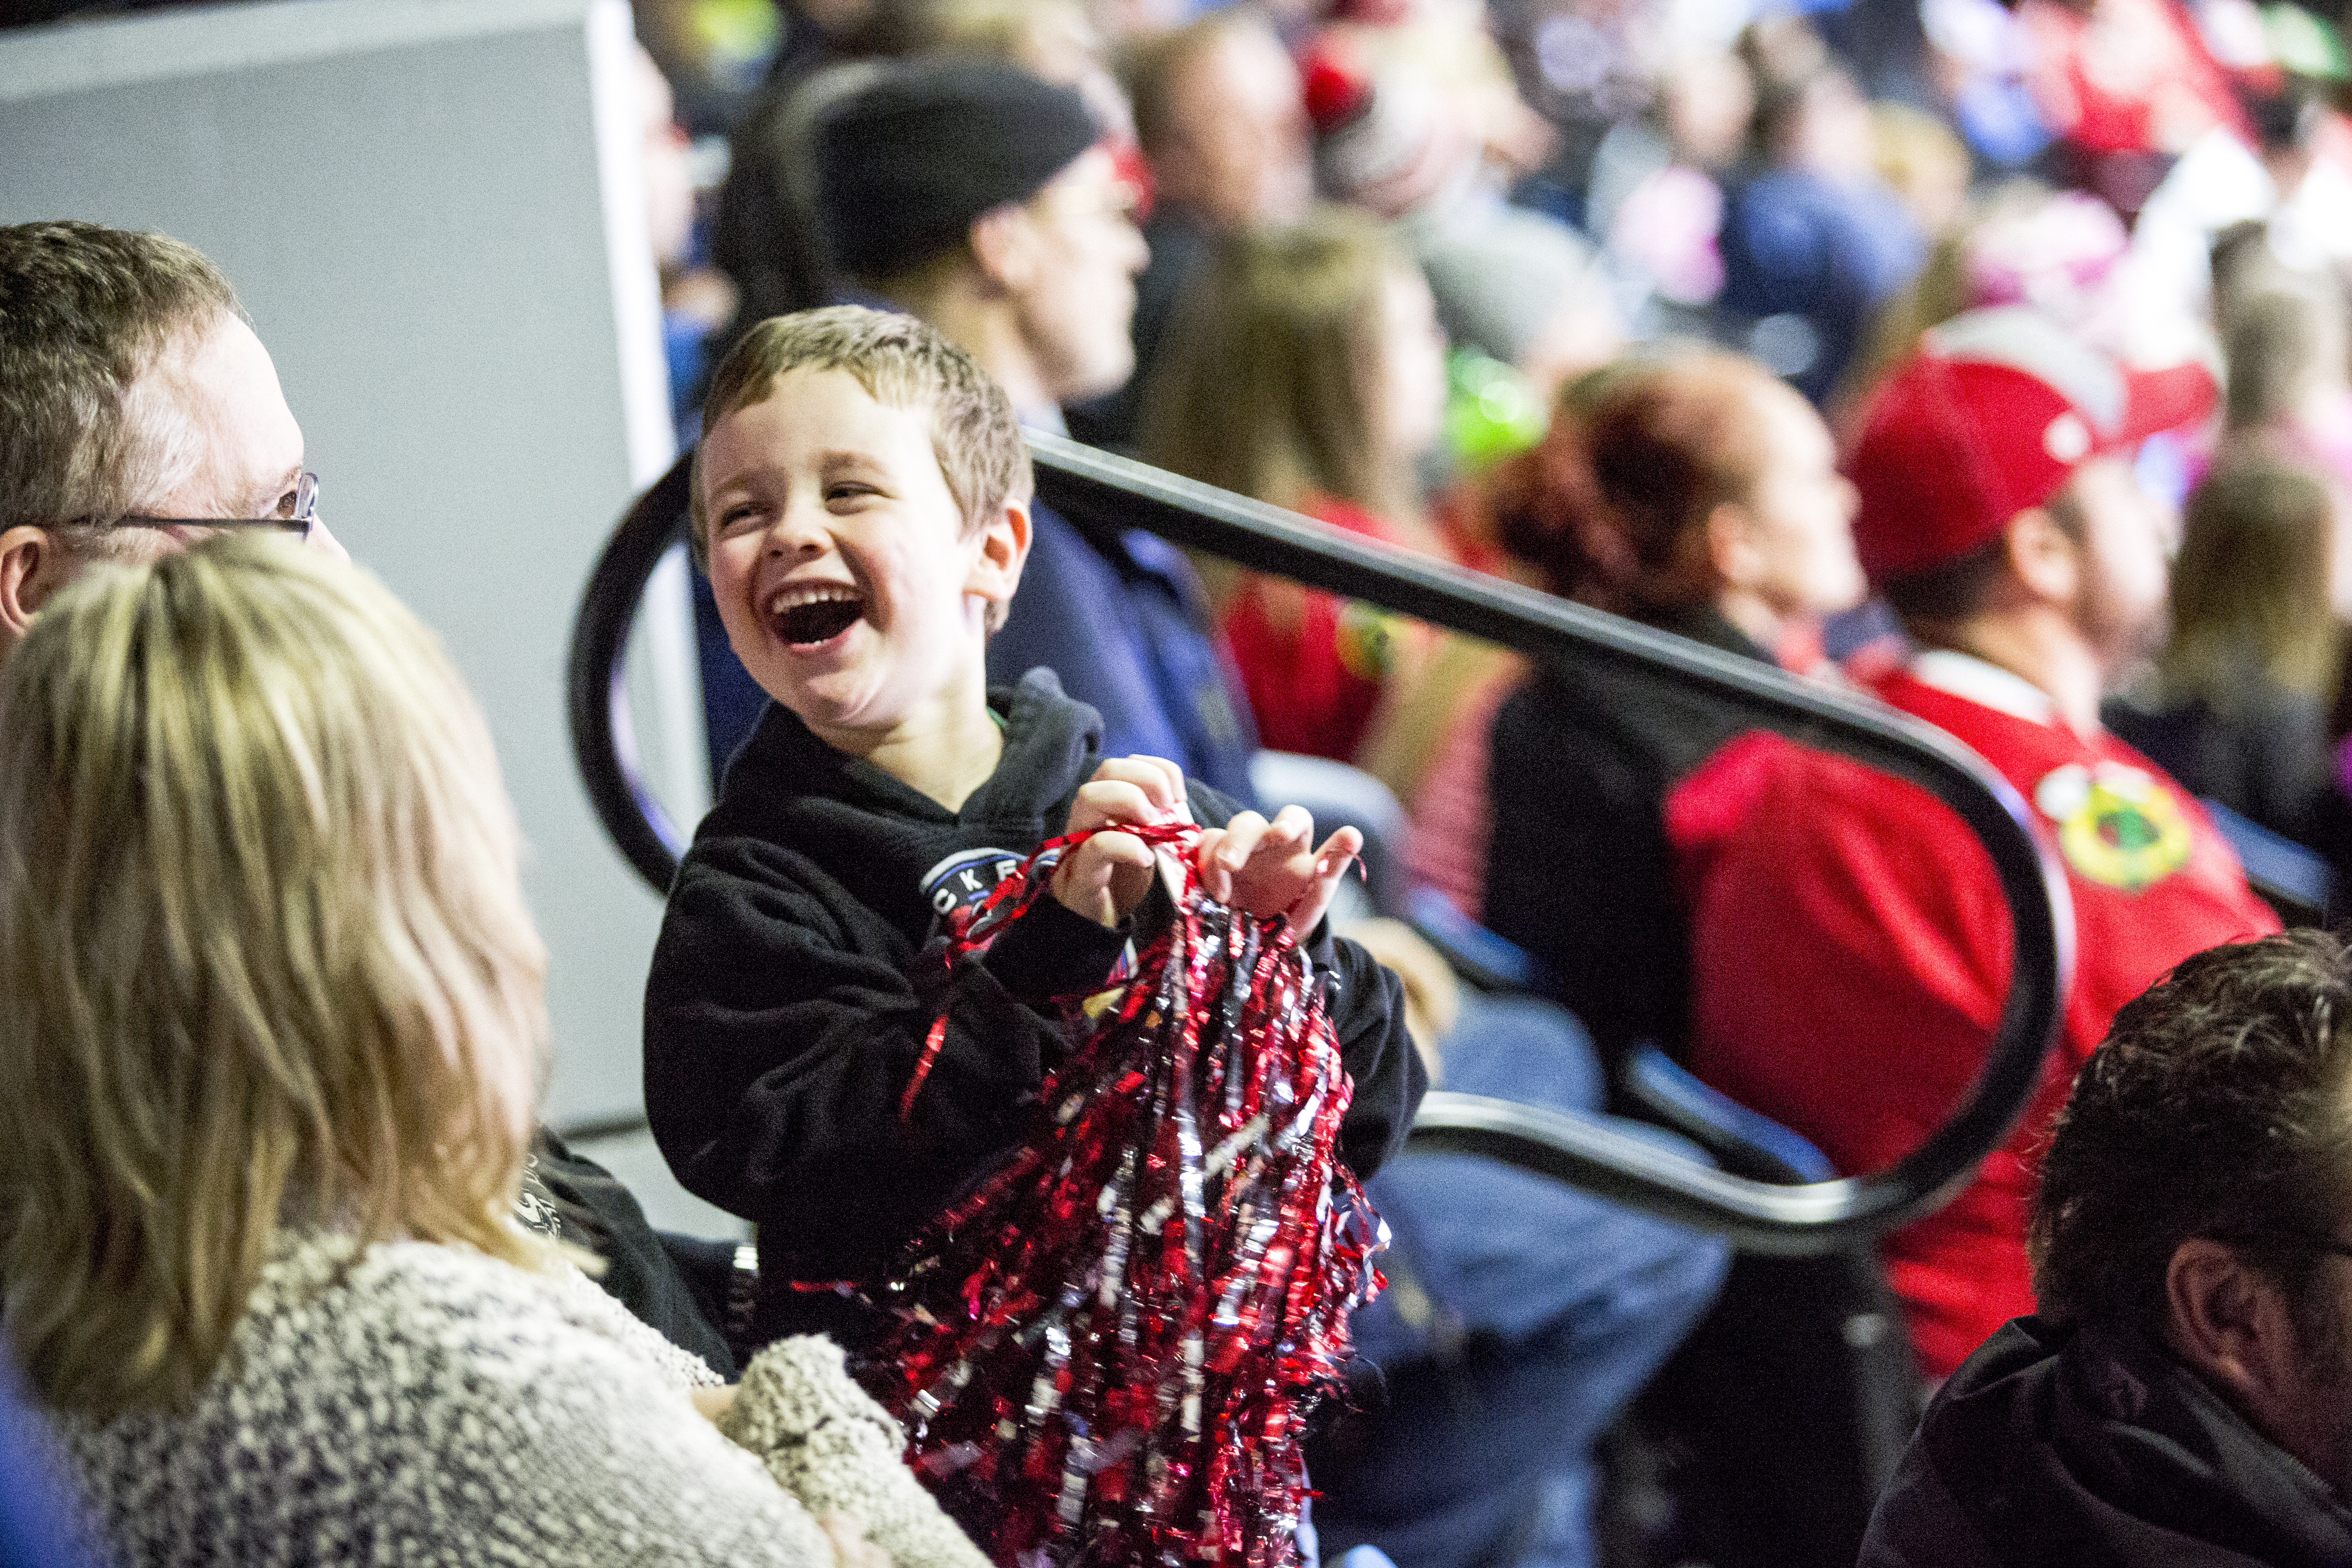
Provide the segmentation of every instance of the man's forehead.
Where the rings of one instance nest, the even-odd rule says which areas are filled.
[[[287,406],[272,360],[251,329],[240,319],[224,312],[178,343],[149,373],[158,380],[152,393],[169,399],[171,415],[184,421],[196,449],[194,468],[170,491],[168,516],[252,515],[289,484],[302,468],[303,442],[300,427]]]

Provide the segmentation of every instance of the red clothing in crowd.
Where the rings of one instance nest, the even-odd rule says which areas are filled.
[[[1973,1083],[2008,987],[2011,927],[1990,860],[1955,816],[1919,789],[1848,760],[1753,734],[1718,752],[1669,799],[1666,825],[1693,913],[1693,1067],[1706,1081],[1813,1141],[1845,1173],[1882,1170],[1917,1146]],[[2060,1047],[2028,1119],[1961,1194],[1937,1213],[1887,1237],[1883,1249],[1927,1373],[1945,1376],[2007,1319],[2034,1310],[2022,1240],[2032,1179],[2031,1152],[2117,1008],[2192,952],[2279,928],[2194,800],[2119,740],[2075,735],[2026,681],[1963,655],[1930,652],[1876,683],[1881,699],[1960,738],[2034,805],[2034,822],[2065,865],[2076,926],[2075,965]]]
[[[2060,136],[2089,154],[2152,152],[2178,154],[2215,125],[2228,127],[2250,142],[2252,136],[2221,66],[2216,62],[2186,7],[2175,0],[2100,0],[2088,12],[2059,0],[2022,0],[2016,13],[2033,46],[2031,86],[2045,118]]]
[[[1255,719],[1264,747],[1351,762],[1381,697],[1396,630],[1391,616],[1372,606],[1319,592],[1297,591],[1304,607],[1297,626],[1285,627],[1267,613],[1263,583],[1247,579],[1223,616],[1223,628]],[[1319,497],[1299,509],[1318,521],[1385,542],[1396,542],[1391,531],[1370,514],[1347,502]]]

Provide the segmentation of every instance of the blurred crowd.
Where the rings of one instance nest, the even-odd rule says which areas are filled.
[[[596,1466],[548,1458],[469,1372],[408,1402],[518,1451],[530,1508],[467,1479],[463,1542],[619,1521],[616,1535],[697,1541],[740,1513],[746,1549],[677,1559],[959,1566],[973,1559],[814,1330],[865,1354],[872,1301],[808,1282],[875,1278],[874,1262],[984,1166],[1069,1027],[1059,1001],[1126,976],[1136,899],[1053,919],[1081,987],[973,963],[940,983],[989,1003],[950,1037],[917,941],[1101,784],[1273,833],[1307,802],[1345,824],[1314,856],[1311,896],[1258,912],[1321,932],[1317,963],[1360,1026],[1349,1067],[1361,1146],[1347,1157],[1393,1237],[1344,1405],[1316,1426],[1303,1542],[1357,1568],[1853,1562],[1893,1458],[1852,1462],[1806,1399],[1891,1363],[1895,1449],[1931,1407],[1865,1561],[1995,1563],[2029,1497],[2034,1561],[2189,1561],[2184,1543],[2294,1543],[2197,1561],[2343,1562],[2352,1549],[2342,948],[2320,937],[2352,872],[2352,65],[2340,16],[2283,0],[635,0],[646,198],[697,577],[713,782],[720,787],[674,890],[645,1015],[648,1115],[672,1169],[757,1229],[756,1265],[731,1247],[655,1236],[631,1197],[530,1113],[530,1089],[475,1070],[471,1032],[537,1045],[543,958],[513,885],[517,848],[487,743],[428,637],[362,580],[271,546],[197,542],[248,524],[339,553],[266,353],[212,264],[184,246],[83,224],[1,228],[0,654],[22,643],[9,690],[80,693],[1,731],[24,843],[61,844],[36,764],[176,689],[179,644],[101,611],[284,603],[181,639],[216,638],[223,682],[344,680],[299,721],[420,797],[472,802],[453,850],[390,844],[384,864],[474,879],[322,922],[336,940],[481,905],[492,963],[420,938],[498,1025],[357,1032],[386,1061],[429,1037],[409,1121],[353,1110],[358,1068],[312,1089],[275,1173],[248,1168],[239,1131],[180,1141],[246,1201],[258,1241],[189,1221],[178,1249],[90,1239],[110,1221],[75,1187],[105,1095],[12,1096],[50,1231],[19,1218],[12,1332],[38,1332],[87,1413],[76,1458],[146,1559],[188,1561],[202,1510],[150,1507],[152,1438],[115,1407],[193,1413],[172,1449],[177,1495],[265,1498],[259,1540],[335,1518],[227,1385],[201,1383],[234,1334],[236,1376],[300,1386],[313,1363],[347,1369],[298,1436],[359,1470],[464,1446],[378,1391],[417,1323],[486,1321],[551,1430],[595,1432]],[[1804,1265],[1700,1236],[1565,1184],[1469,1156],[1402,1148],[1432,1082],[1784,1183],[1883,1171],[1919,1146],[2013,1020],[2032,956],[1972,835],[1914,783],[1753,727],[1754,716],[1616,666],[1571,668],[1066,516],[1033,490],[1015,423],[1596,610],[1748,666],[1875,700],[1965,744],[2035,836],[2074,942],[2053,1048],[2021,1123],[1939,1208]],[[93,1349],[71,1292],[35,1303],[23,1281],[119,1255],[186,1259],[138,1310],[198,1323],[203,1358]],[[47,918],[80,851],[0,855],[20,999],[79,963],[137,977],[142,948]],[[185,813],[319,835],[235,862],[264,889],[378,852],[320,808]],[[843,743],[824,704],[893,701],[894,741],[950,694],[965,727],[929,769]],[[947,1040],[955,1141],[911,1121],[886,1044],[923,1011]],[[125,801],[213,784],[204,733],[155,729],[156,757],[124,742]],[[237,944],[310,951],[238,916],[201,958],[167,908],[160,935],[200,1013]],[[570,1279],[554,1248],[604,1255],[604,1296],[465,1275],[425,1241]],[[241,408],[150,474],[154,406]],[[2252,1174],[2173,1182],[2214,1127]],[[215,1188],[115,1173],[127,1202],[165,1210]],[[20,1076],[62,1034],[24,1005],[13,1026]],[[407,1206],[470,1181],[446,1235]],[[868,658],[881,695],[806,671]],[[1333,901],[1366,832],[1372,891]],[[551,1315],[623,1355],[531,1337]],[[105,840],[129,807],[89,805],[76,831]],[[351,1215],[414,1252],[358,1255]],[[328,1344],[318,1290],[366,1331]],[[2287,1083],[2294,1118],[2254,1104],[2263,1073]],[[125,921],[162,895],[72,902]]]
[[[2273,925],[2226,848],[2287,867],[2307,920],[2352,866],[2343,617],[2352,613],[2352,366],[2344,318],[2352,271],[2352,72],[2334,13],[2250,0],[638,0],[676,413],[689,444],[709,366],[756,321],[838,301],[910,310],[974,353],[1032,429],[1073,437],[1387,544],[1513,580],[1785,671],[1867,691],[1960,737],[2032,799],[2067,866],[2085,951],[2062,1053],[2027,1127],[1951,1208],[1884,1250],[1921,1371],[1937,1380],[2033,1297],[2022,1240],[2033,1143],[2116,1006],[2193,950]],[[1657,1050],[1788,1126],[1843,1173],[1883,1168],[1923,1138],[1969,1082],[2003,1001],[2003,915],[1924,805],[1738,741],[1746,721],[1599,669],[1565,680],[1521,655],[1038,508],[1029,574],[988,659],[999,682],[1042,664],[1106,718],[1106,752],[1150,752],[1246,800],[1270,753],[1353,763],[1395,796],[1421,930],[1365,934],[1421,1004],[1417,1037],[1448,1086],[1480,1083],[1583,1117],[1626,1110],[1624,1075]],[[1393,1269],[1409,1289],[1359,1324],[1389,1384],[1319,1458],[1326,1535],[1416,1564],[1592,1560],[1596,1440],[1704,1311],[1720,1260],[1601,1205],[1550,1215],[1542,1195],[1408,1158],[1372,1188],[1402,1224]],[[1435,923],[1502,943],[1559,1021],[1459,1022],[1453,973],[1423,941]],[[715,778],[761,710],[706,602],[704,661]],[[1755,1561],[1840,1560],[1860,1528],[1788,1512]],[[1732,1463],[1783,1505],[1819,1479],[1750,1450]],[[1665,1376],[1705,1363],[1706,1326]]]
[[[2352,457],[2341,295],[2352,249],[2352,134],[2336,106],[2347,69],[2335,16],[2289,4],[2158,0],[1858,0],[1840,5],[1370,0],[1217,7],[1055,0],[642,0],[650,172],[680,432],[689,440],[707,367],[748,324],[785,310],[877,293],[911,237],[883,225],[844,244],[824,214],[933,200],[944,177],[824,195],[820,110],[896,58],[998,61],[1078,91],[1105,139],[1105,184],[1143,240],[1104,266],[1134,274],[1129,359],[1112,342],[1052,351],[1093,362],[1031,380],[1024,419],[1052,405],[1076,436],[1368,534],[1623,610],[1629,587],[1592,566],[1563,582],[1542,548],[1512,550],[1532,514],[1560,510],[1573,444],[1543,433],[1584,373],[1696,342],[1744,355],[1801,393],[1844,447],[1874,385],[1937,323],[1975,308],[2028,304],[2095,349],[2137,365],[2200,360],[2227,377],[2224,416],[2163,434],[2139,456],[2142,481],[2185,521],[2178,632],[2118,697],[2114,721],[2193,789],[2324,855],[2347,856],[2332,748],[2352,716],[2338,713],[2332,518]],[[1449,728],[1473,735],[1504,662],[1278,586],[1210,570],[1206,584],[1257,734],[1269,746],[1362,763],[1413,805]],[[1891,620],[1827,573],[1747,628],[1790,669],[1885,647]],[[1125,301],[1063,299],[1028,311],[1046,336],[1105,335]],[[714,766],[749,721],[715,707]],[[1424,879],[1465,882],[1425,845]],[[2191,491],[2218,470],[2231,477],[2193,509]]]

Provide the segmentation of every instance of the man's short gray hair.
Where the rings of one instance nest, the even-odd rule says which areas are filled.
[[[142,376],[166,356],[193,342],[219,315],[242,315],[235,293],[218,268],[194,247],[167,237],[111,229],[85,222],[58,221],[0,226],[0,530],[24,524],[52,528],[108,523],[165,495],[201,457],[186,418]]]

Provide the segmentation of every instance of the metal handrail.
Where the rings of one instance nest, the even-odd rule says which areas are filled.
[[[1772,1184],[1731,1175],[1608,1127],[1510,1102],[1438,1091],[1426,1098],[1411,1135],[1414,1147],[1480,1152],[1727,1237],[1748,1250],[1794,1254],[1835,1250],[1924,1215],[1958,1189],[2016,1124],[2035,1093],[2063,1013],[2072,957],[2073,924],[2063,873],[2031,829],[2027,806],[2007,782],[1949,735],[1877,704],[1500,580],[1382,546],[1284,510],[1051,436],[1031,435],[1040,502],[1083,529],[1141,529],[1172,542],[1510,647],[1568,671],[1600,666],[1702,692],[1764,729],[1853,757],[1916,784],[1953,810],[1989,853],[2011,919],[2011,982],[1982,1068],[1965,1101],[1911,1153],[1882,1173],[1806,1184]],[[685,841],[637,771],[620,661],[635,602],[683,520],[688,464],[684,458],[627,513],[593,573],[574,632],[569,677],[574,750],[597,812],[630,862],[658,889],[667,889]]]

